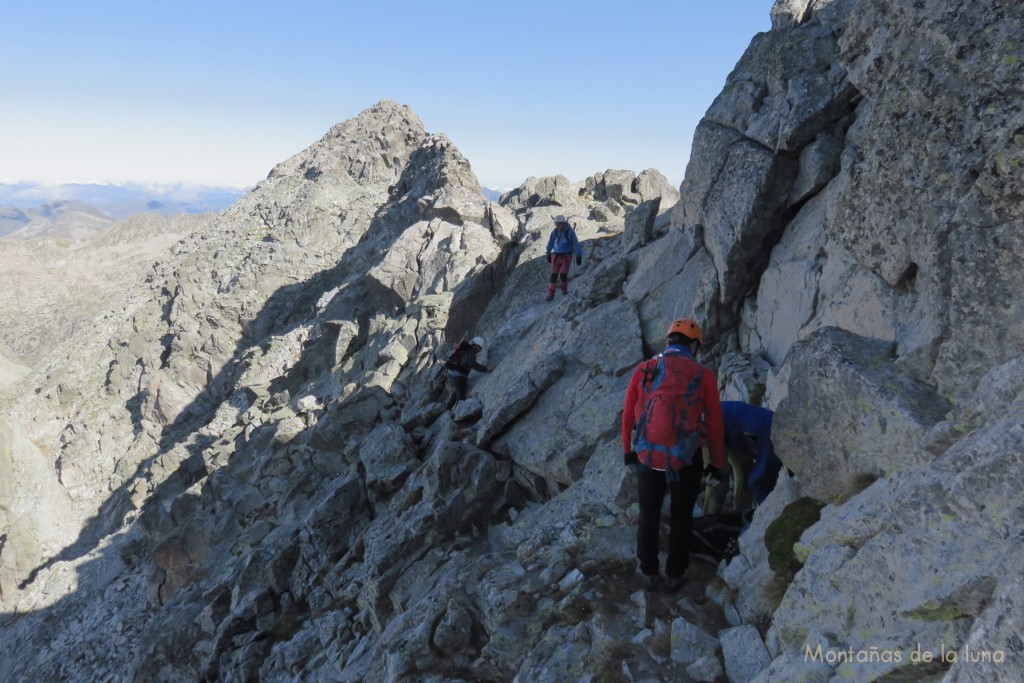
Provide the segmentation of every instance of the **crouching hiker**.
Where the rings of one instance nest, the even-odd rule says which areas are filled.
[[[633,467],[637,472],[639,511],[636,554],[639,562],[638,575],[645,590],[656,590],[659,583],[659,537],[662,503],[667,490],[671,494],[669,547],[665,571],[665,592],[675,594],[683,587],[689,562],[693,509],[701,488],[703,474],[719,480],[724,462],[723,421],[716,380],[712,371],[696,362],[696,354],[702,340],[702,332],[694,320],[682,319],[673,322],[668,330],[666,351],[656,357],[643,362],[636,368],[626,391],[622,419],[622,435],[625,465]],[[710,454],[710,465],[703,467],[702,448],[706,445]]]
[[[732,470],[733,488],[733,510],[737,512],[747,511],[756,503],[761,504],[775,486],[782,464],[775,452],[771,437],[774,412],[768,409],[739,401],[722,401],[725,437],[725,453]],[[707,496],[704,504],[705,514],[711,514],[721,508],[726,492],[723,488],[717,496]]]
[[[450,409],[458,402],[466,399],[468,391],[468,375],[471,370],[482,372],[490,372],[490,368],[477,362],[477,355],[483,348],[485,342],[482,337],[476,337],[467,343],[464,339],[459,342],[449,355],[445,363],[448,373],[449,383],[452,389],[452,393],[448,400],[446,407]]]
[[[555,227],[550,234],[546,249],[547,259],[551,265],[550,280],[547,292],[546,301],[551,301],[554,297],[557,282],[560,278],[560,286],[563,294],[567,294],[568,276],[574,252],[577,267],[582,264],[582,249],[574,230],[563,215],[554,216]]]

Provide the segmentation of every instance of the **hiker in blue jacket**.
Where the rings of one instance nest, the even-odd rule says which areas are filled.
[[[782,465],[774,450],[771,435],[774,412],[765,408],[738,401],[723,401],[721,405],[724,419],[726,455],[732,469],[734,498],[733,509],[739,513],[753,507],[752,497],[757,504],[762,503],[774,487]],[[706,507],[705,513],[714,512]]]
[[[448,372],[449,382],[453,390],[447,404],[448,410],[458,402],[466,399],[468,391],[468,375],[471,370],[476,370],[480,372],[489,372],[490,368],[477,362],[477,355],[482,349],[485,343],[483,337],[475,337],[470,342],[461,341],[450,358],[446,362]]]
[[[560,284],[563,294],[567,294],[568,276],[574,252],[577,267],[582,264],[582,249],[574,230],[564,215],[556,215],[554,219],[555,227],[550,234],[546,249],[547,260],[551,265],[549,286],[548,287],[546,301],[552,301],[556,287],[556,283],[560,278]]]

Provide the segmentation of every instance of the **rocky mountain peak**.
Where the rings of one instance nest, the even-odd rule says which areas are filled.
[[[310,180],[318,180],[321,176],[345,175],[360,184],[392,184],[404,168],[404,161],[426,136],[426,132],[418,116],[408,107],[383,99],[354,118],[336,125],[321,139],[302,152],[274,167],[269,175],[269,179],[293,176],[298,176]]]

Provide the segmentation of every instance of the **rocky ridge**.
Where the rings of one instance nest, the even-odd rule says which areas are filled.
[[[47,238],[16,240],[0,239],[0,318],[4,323],[0,339],[0,352],[12,362],[30,368],[41,362],[49,352],[91,323],[92,319],[120,305],[120,300],[131,290],[140,286],[155,261],[163,257],[173,244],[204,225],[210,215],[194,215],[165,218],[155,215],[141,215],[113,225],[104,224],[101,231],[81,239]],[[0,380],[0,390],[10,381]]]
[[[678,194],[655,172],[608,171],[576,184],[564,178],[532,178],[494,203],[485,200],[467,162],[444,135],[428,135],[408,108],[383,101],[275,169],[267,180],[155,268],[126,325],[113,317],[31,379],[41,389],[11,402],[0,428],[0,482],[20,482],[0,489],[0,601],[7,613],[0,671],[16,679],[249,680],[989,680],[1021,672],[1019,567],[1023,375],[1019,287],[1020,116],[994,99],[1022,95],[1014,50],[1022,10],[997,0],[961,5],[890,0],[779,0],[772,11],[774,30],[756,37],[698,129],[685,180]],[[702,321],[724,396],[776,407],[777,449],[792,472],[759,509],[735,559],[717,567],[697,562],[685,594],[669,599],[633,590],[633,483],[619,463],[616,419],[631,366],[657,349],[667,320],[686,314]],[[577,223],[587,254],[568,295],[545,304],[543,243],[556,212]],[[474,378],[473,399],[444,412],[444,344],[468,332],[485,335],[494,372]],[[1003,652],[1004,662],[910,663],[913,645]],[[834,653],[872,651],[904,656],[845,662]]]

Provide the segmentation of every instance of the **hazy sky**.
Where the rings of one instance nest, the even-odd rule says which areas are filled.
[[[174,2],[16,0],[5,5],[0,31],[0,181],[95,182],[179,182],[239,186],[255,185],[276,164],[318,140],[334,124],[352,117],[384,97],[411,106],[430,132],[445,132],[466,156],[483,185],[504,188],[519,185],[526,177],[562,174],[575,181],[607,168],[658,168],[677,185],[682,179],[694,129],[755,32],[768,30],[772,0],[695,1],[657,0],[631,2],[531,0],[513,2],[338,1],[178,0]]]

